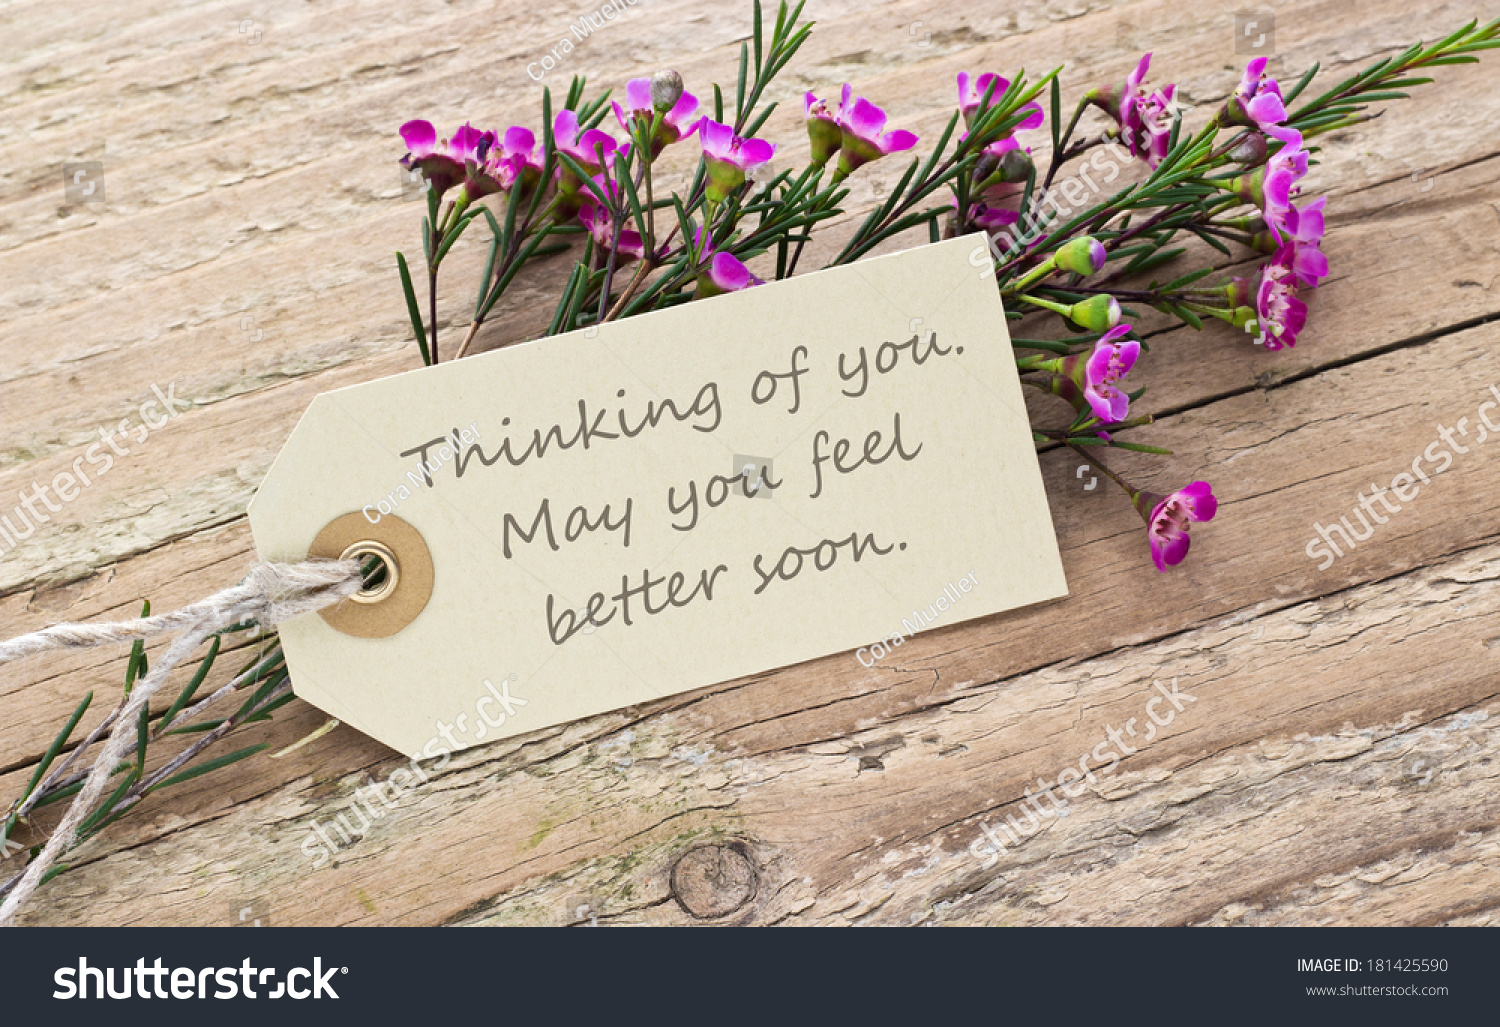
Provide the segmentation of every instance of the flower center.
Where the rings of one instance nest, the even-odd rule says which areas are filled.
[[[1160,541],[1165,542],[1186,533],[1189,519],[1180,502],[1174,499],[1165,504],[1151,526],[1151,534]]]

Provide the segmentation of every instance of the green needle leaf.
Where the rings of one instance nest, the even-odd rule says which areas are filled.
[[[424,365],[429,367],[432,363],[425,335],[420,309],[404,255],[399,252],[396,254],[402,286],[406,301],[413,331],[420,350]]]
[[[25,801],[32,793],[76,727],[92,701],[93,694],[90,690],[76,708],[64,727],[54,739],[39,763],[21,796],[21,802]],[[0,831],[0,839],[7,838],[17,818],[14,812],[5,822],[4,829]]]
[[[241,749],[205,762],[166,779],[151,789],[153,791],[192,779],[229,765],[269,748],[269,744],[263,743]]]
[[[164,727],[169,726],[177,714],[196,694],[216,660],[220,648],[221,636],[215,635],[210,642],[210,648],[194,675],[158,722],[157,734],[161,732]]]

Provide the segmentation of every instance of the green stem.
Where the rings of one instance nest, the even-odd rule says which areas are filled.
[[[1095,456],[1087,452],[1082,447],[1065,440],[1064,444],[1084,458],[1086,462],[1102,471],[1105,475],[1122,488],[1133,502],[1138,492],[1129,485]]]
[[[1019,294],[1037,282],[1049,276],[1056,270],[1055,255],[1049,257],[1014,283],[1005,289],[1005,295]]]
[[[1079,101],[1065,131],[1059,138],[1059,143],[1051,158],[1051,162],[1042,184],[1042,192],[1045,192],[1052,182],[1056,173],[1065,162],[1089,147],[1085,146],[1073,154],[1068,152],[1068,144],[1080,118],[1088,105],[1088,100],[1084,98]],[[1102,135],[1099,140],[1094,145],[1103,140]]]
[[[429,293],[430,343],[432,365],[437,365],[439,361],[437,334],[438,330],[437,317],[437,282],[438,270],[436,265],[429,268]]]
[[[1017,293],[1015,298],[1056,313],[1064,317],[1068,317],[1072,306],[1067,306],[1045,299],[1022,293]]]

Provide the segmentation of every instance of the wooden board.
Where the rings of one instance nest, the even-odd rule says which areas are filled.
[[[1133,376],[1160,418],[1141,438],[1174,448],[1169,460],[1121,453],[1117,464],[1147,484],[1215,483],[1220,515],[1197,529],[1190,560],[1169,576],[1151,567],[1138,517],[1069,453],[1042,458],[1073,596],[1065,601],[913,638],[896,658],[866,669],[849,653],[466,752],[317,868],[300,847],[402,762],[382,747],[342,727],[275,758],[262,756],[155,797],[78,853],[22,917],[29,924],[220,924],[258,906],[274,923],[1494,923],[1500,905],[1500,446],[1475,446],[1366,542],[1324,571],[1303,552],[1315,523],[1344,516],[1371,482],[1388,482],[1435,438],[1438,424],[1473,423],[1490,384],[1500,385],[1500,154],[1492,131],[1500,66],[1461,67],[1379,119],[1329,138],[1308,189],[1329,194],[1332,276],[1296,349],[1267,355],[1228,330],[1156,327]],[[0,629],[8,637],[62,619],[133,616],[142,597],[172,608],[236,581],[252,558],[243,507],[312,395],[414,366],[392,253],[417,248],[417,206],[401,200],[395,127],[410,116],[441,124],[535,122],[539,85],[526,74],[567,33],[567,19],[524,4],[22,1],[0,11],[0,497],[73,463],[101,427],[150,398],[153,382],[195,403],[0,564]],[[953,74],[1066,64],[1068,93],[1123,76],[1145,48],[1158,80],[1179,83],[1203,118],[1234,87],[1234,4],[808,3],[819,26],[773,97],[787,102],[767,126],[791,160],[806,151],[796,100],[850,81],[904,127],[934,135],[954,102]],[[676,66],[700,96],[713,76],[728,81],[749,11],[695,0],[648,0],[571,53],[547,84],[584,72],[601,85]],[[1485,12],[1389,1],[1280,4],[1274,68],[1287,78],[1322,59],[1335,75]],[[82,692],[117,689],[119,653],[74,654],[0,669],[0,794],[14,794]],[[1195,699],[1138,749],[988,866],[970,852],[984,825],[1021,824],[1028,787],[1074,764],[1174,680]],[[487,349],[536,332],[551,313],[555,276],[545,267],[520,281],[515,303],[479,336]],[[895,166],[873,165],[851,178],[852,210],[810,247],[808,267],[835,250]],[[107,203],[66,205],[60,180],[64,161],[105,161]],[[324,723],[303,703],[246,736],[281,752]],[[450,354],[466,325],[461,288],[439,312]],[[477,243],[451,257],[453,281],[474,281],[482,263]]]

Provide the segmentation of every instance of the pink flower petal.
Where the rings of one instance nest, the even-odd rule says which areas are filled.
[[[1291,188],[1295,181],[1295,175],[1288,169],[1278,168],[1265,177],[1263,184],[1263,194],[1268,209],[1277,208],[1285,208],[1290,199]]]
[[[1287,114],[1281,97],[1273,92],[1267,91],[1259,94],[1246,105],[1246,113],[1259,125],[1277,125],[1286,119]]]
[[[598,129],[590,129],[584,133],[578,142],[577,149],[587,158],[590,163],[598,163],[600,151],[607,161],[617,148],[616,140],[608,134]]]
[[[493,139],[491,134],[479,130],[465,122],[454,134],[449,143],[450,156],[458,160],[467,160],[476,159],[479,146],[486,137]]]
[[[412,120],[402,125],[399,131],[413,157],[420,158],[432,153],[436,143],[436,131],[430,122],[423,120]]]
[[[690,135],[697,125],[688,126],[685,124],[696,112],[699,106],[699,102],[696,97],[689,93],[684,92],[672,109],[666,116],[665,121],[677,128],[684,135]]]
[[[1175,566],[1181,563],[1189,551],[1191,539],[1185,531],[1171,537],[1158,546],[1153,545],[1153,553],[1159,569],[1165,570],[1167,566]]]
[[[1252,92],[1256,89],[1268,63],[1268,57],[1262,56],[1253,59],[1248,63],[1243,74],[1241,83],[1240,90],[1247,93]]]
[[[775,152],[775,146],[767,141],[759,139],[749,139],[744,141],[740,149],[739,159],[736,163],[743,168],[747,168],[770,161],[773,157]]]
[[[731,149],[733,138],[733,130],[729,125],[716,122],[706,116],[698,122],[698,132],[703,149],[709,157],[722,160],[732,159]]]
[[[1195,481],[1177,491],[1185,499],[1184,506],[1192,520],[1205,522],[1212,520],[1217,511],[1218,502],[1207,482]]]
[[[504,148],[507,155],[522,154],[529,158],[533,156],[535,148],[535,134],[530,130],[521,126],[512,126],[506,130],[504,138]]]
[[[886,135],[883,142],[883,148],[887,154],[913,149],[919,140],[918,136],[906,130],[894,130]]]
[[[732,255],[726,252],[718,252],[713,257],[710,274],[713,281],[720,288],[726,291],[738,291],[756,285],[763,284],[761,280],[752,274],[745,265]]]
[[[1145,79],[1148,72],[1153,52],[1145,52],[1135,68],[1126,78],[1127,91],[1132,92]]]
[[[861,138],[877,145],[887,122],[887,116],[880,108],[861,96],[855,100],[851,108],[846,110],[842,119],[842,126]]]
[[[651,91],[651,80],[647,78],[636,78],[628,81],[626,87],[626,106],[631,111],[653,111],[653,106]]]
[[[1022,107],[1021,111],[1031,111],[1031,113],[1016,126],[1016,130],[1028,130],[1040,127],[1045,122],[1045,116],[1041,107],[1033,102]],[[1000,90],[997,90],[997,98]]]
[[[571,149],[577,141],[578,131],[578,122],[576,113],[569,109],[564,109],[555,114],[553,135],[556,146],[561,149]]]

